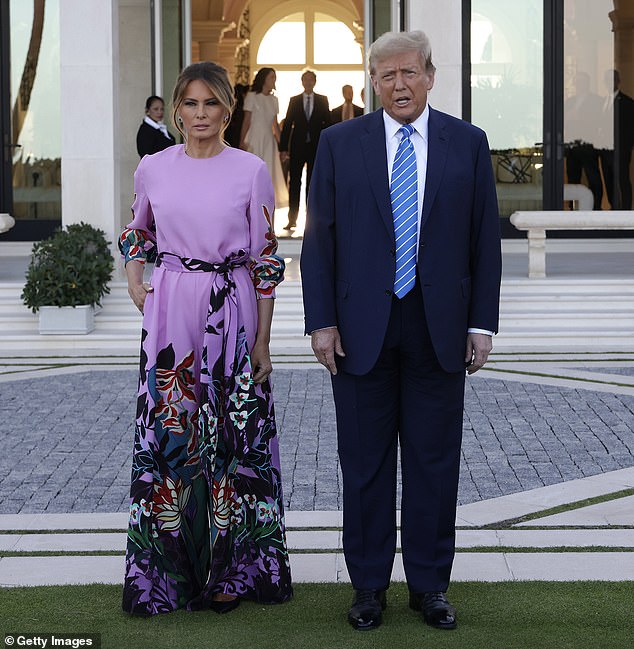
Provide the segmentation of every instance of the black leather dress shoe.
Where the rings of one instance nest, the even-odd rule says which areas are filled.
[[[240,598],[236,597],[229,600],[212,600],[208,602],[209,609],[217,613],[221,614],[225,614],[235,609],[239,606],[240,602]]]
[[[421,594],[415,593],[410,593],[409,607],[414,610],[422,612],[423,617],[426,623],[431,626],[439,629],[450,630],[455,629],[457,625],[455,608],[451,605],[444,592],[429,592]]]
[[[386,607],[386,598],[384,590],[376,590],[356,589],[353,601],[348,613],[348,621],[356,630],[369,630],[378,628],[382,622],[382,612]]]

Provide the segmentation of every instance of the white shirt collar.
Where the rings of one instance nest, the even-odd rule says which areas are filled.
[[[152,127],[157,130],[159,130],[163,133],[165,137],[169,137],[168,132],[166,125],[162,122],[157,122],[153,120],[147,116],[144,117],[144,122]]]
[[[411,123],[415,130],[423,139],[426,143],[428,140],[429,106],[429,104],[426,104],[424,111],[416,120]],[[383,114],[386,136],[388,140],[396,136],[399,130],[403,125],[395,120],[383,109]]]
[[[160,126],[158,122],[156,122],[147,116],[144,117],[144,122],[155,129],[158,130],[160,129]]]

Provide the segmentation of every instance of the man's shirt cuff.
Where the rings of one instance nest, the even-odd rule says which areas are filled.
[[[494,334],[494,332],[487,330],[476,328],[469,328],[467,333],[472,333],[483,334],[491,336],[495,335]]]

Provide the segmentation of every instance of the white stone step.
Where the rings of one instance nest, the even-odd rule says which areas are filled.
[[[595,351],[630,350],[634,348],[634,279],[568,279],[545,278],[541,280],[513,279],[502,282],[500,335],[495,340],[495,350],[521,351],[531,349],[555,350],[588,349]],[[96,330],[88,336],[40,336],[37,331],[37,318],[22,303],[20,297],[22,286],[16,282],[0,282],[0,352],[19,348],[41,350],[44,354],[56,349],[65,351],[99,349],[109,353],[115,351],[134,354],[138,347],[141,318],[129,299],[124,281],[111,283],[111,293],[103,298],[103,307],[96,317]],[[272,351],[275,355],[294,354],[311,357],[309,339],[303,335],[303,312],[300,281],[287,281],[279,287],[272,330]]]
[[[572,552],[508,553],[458,552],[453,567],[451,578],[452,582],[471,581],[493,582],[512,581],[629,581],[634,571],[634,552]],[[7,557],[0,559],[0,585],[4,587],[103,583],[118,585],[122,583],[124,571],[124,556],[66,556],[45,556]],[[291,551],[289,556],[294,583],[315,582],[348,583],[350,579],[346,569],[343,554],[338,552],[322,553],[299,553]],[[391,581],[402,582],[405,578],[401,554],[396,554]]]

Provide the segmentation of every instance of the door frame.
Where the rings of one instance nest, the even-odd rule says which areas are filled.
[[[12,175],[12,148],[10,85],[10,17],[9,13],[10,9],[9,0],[0,0],[0,135],[1,151],[0,174],[0,212],[11,214],[13,204]]]
[[[564,173],[564,139],[563,135],[564,125],[563,103],[564,67],[564,0],[544,0],[543,13],[544,24],[543,88],[544,105],[543,120],[543,210],[561,210],[563,205]]]

